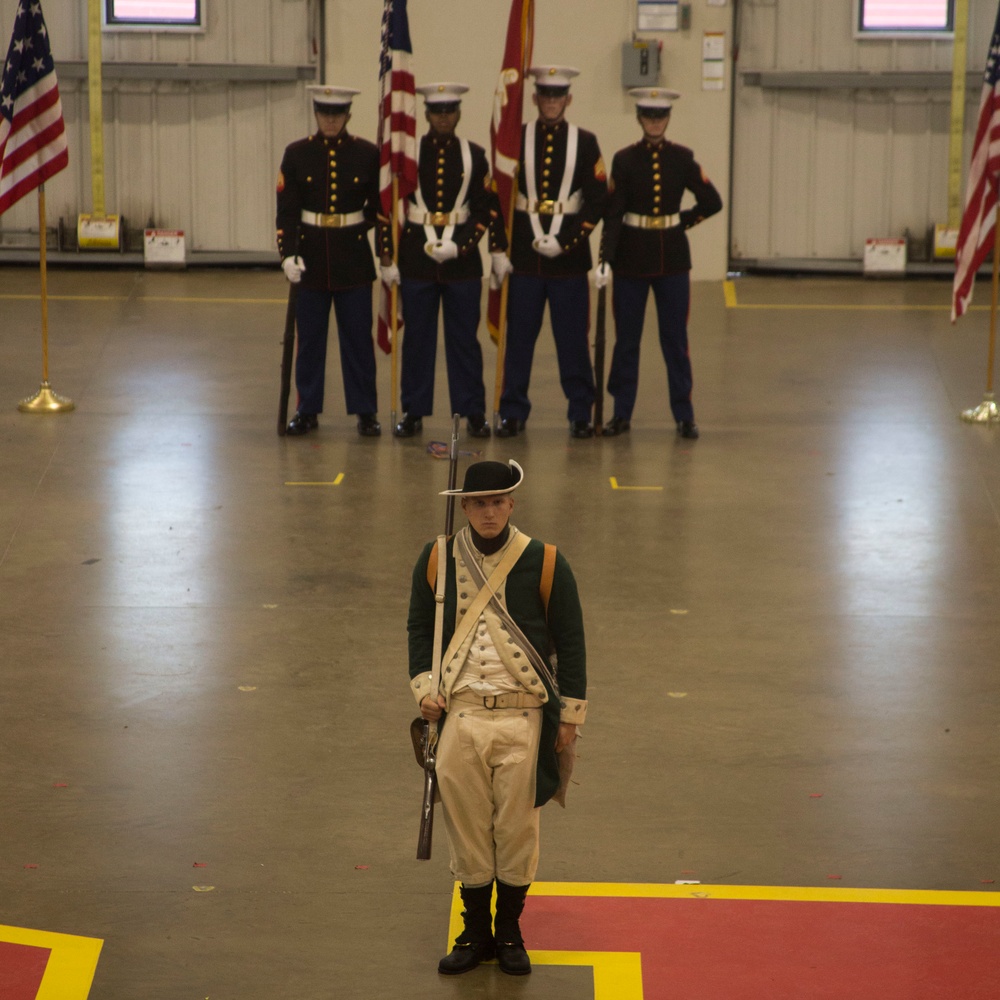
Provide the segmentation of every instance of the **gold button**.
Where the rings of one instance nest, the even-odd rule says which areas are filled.
[[[551,157],[546,157],[544,161],[546,165],[551,164],[552,160],[551,161]]]
[[[312,177],[311,176],[307,176],[306,180],[308,181],[306,182],[310,182],[312,181]]]
[[[543,177],[549,177],[551,172],[547,169],[543,171]]]
[[[656,192],[660,191],[661,187],[659,184],[654,184],[653,190]]]
[[[337,187],[336,183],[334,182],[335,183],[331,183],[330,188],[331,186],[331,190],[335,191]]]

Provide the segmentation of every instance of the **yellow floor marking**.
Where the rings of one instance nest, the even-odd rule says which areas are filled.
[[[848,902],[1000,907],[1000,893],[979,891],[912,890],[857,888],[746,886],[704,884],[697,886],[621,883],[577,883],[535,882],[530,891],[533,895],[647,898],[699,898],[828,902]]]
[[[650,491],[663,491],[663,486],[623,486],[619,485],[617,478],[613,476],[609,478],[612,490]]]
[[[138,296],[110,295],[105,296],[93,295],[59,295],[50,294],[46,297],[50,301],[83,302],[122,302],[132,300],[139,302],[167,302],[223,304],[274,304],[287,305],[287,299],[267,298],[223,297]],[[39,301],[40,294],[0,294],[0,300],[24,300]]]
[[[843,303],[829,304],[815,303],[811,304],[775,303],[738,303],[736,284],[732,279],[727,279],[722,282],[726,307],[730,309],[753,310],[805,310],[838,311],[950,311],[952,304],[857,304]],[[984,305],[970,307],[970,311],[989,309]]]
[[[42,980],[35,1000],[87,1000],[103,943],[102,939],[71,935],[0,925],[0,940],[9,943],[51,949],[50,954]]]
[[[340,485],[344,478],[344,473],[340,472],[333,482],[316,482],[308,481],[296,482],[290,481],[285,483],[286,486],[335,486]]]

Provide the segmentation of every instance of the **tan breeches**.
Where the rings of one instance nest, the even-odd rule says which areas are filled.
[[[542,718],[541,709],[510,708],[493,710],[453,702],[438,746],[437,775],[450,849],[451,870],[455,878],[472,888],[496,879],[517,887],[534,881],[539,855],[539,809],[535,807],[536,767]]]

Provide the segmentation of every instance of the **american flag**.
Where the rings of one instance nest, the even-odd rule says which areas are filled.
[[[953,289],[952,322],[966,311],[971,301],[977,271],[993,250],[995,240],[997,205],[997,187],[1000,174],[1000,9],[989,49],[967,184],[965,206],[956,246],[956,267]]]
[[[503,63],[494,97],[493,115],[490,126],[492,167],[504,220],[509,238],[512,230],[512,197],[515,193],[516,175],[521,152],[521,129],[522,123],[525,73],[532,59],[534,15],[534,0],[512,0]],[[501,290],[491,288],[488,303],[488,324],[493,340],[499,340]]]
[[[412,51],[405,0],[385,0],[381,29],[380,76],[380,98],[377,140],[380,151],[380,182],[382,214],[392,219],[393,179],[397,179],[397,194],[402,203],[415,190],[418,182],[417,163],[415,82],[410,66]],[[387,354],[391,349],[390,302],[391,289],[382,281],[380,290],[377,339],[380,346]],[[397,212],[397,227],[401,225],[402,214]]]
[[[13,34],[0,81],[0,214],[65,167],[68,162],[67,143],[57,80],[40,3],[22,0],[18,4]]]

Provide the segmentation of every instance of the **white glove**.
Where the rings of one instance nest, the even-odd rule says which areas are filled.
[[[296,256],[294,257],[287,257],[282,260],[282,268],[288,281],[293,284],[300,283],[302,274],[307,270],[301,257]]]
[[[449,239],[426,244],[425,250],[434,260],[440,264],[452,259],[458,258],[458,246],[454,241]]]
[[[382,265],[380,269],[380,276],[382,282],[390,286],[398,286],[400,283],[400,272],[397,265],[393,264]]]
[[[507,275],[513,271],[513,266],[508,256],[504,253],[491,253],[491,269],[492,277],[491,282],[495,281],[496,288],[500,286]]]
[[[544,234],[543,236],[535,240],[533,244],[535,250],[540,254],[550,258],[556,257],[564,252],[556,237],[550,234]]]
[[[597,289],[601,289],[607,286],[611,280],[612,272],[611,266],[606,262],[601,262],[595,270],[594,284]]]

